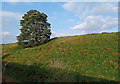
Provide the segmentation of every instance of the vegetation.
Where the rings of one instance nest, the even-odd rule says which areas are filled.
[[[24,19],[20,20],[20,24],[22,27],[20,28],[21,32],[21,33],[18,37],[17,35],[18,43],[18,44],[22,46],[23,47],[32,47],[36,45],[39,45],[46,42],[50,39],[51,32],[49,28],[50,28],[50,23],[47,22],[47,15],[43,13],[38,12],[40,11],[35,10],[31,10],[27,12],[28,13],[23,15],[25,16],[21,17]]]
[[[22,48],[15,43],[11,44],[6,44],[2,45],[3,51],[3,65],[9,61],[9,63],[6,68],[4,75],[14,79],[17,82],[67,82],[98,82],[102,81],[107,82],[113,82],[120,81],[118,77],[118,56],[120,56],[120,54],[118,54],[118,33],[116,32],[114,33],[109,33],[95,34],[91,34],[76,36],[58,37],[60,38],[53,39],[47,43],[33,48]]]

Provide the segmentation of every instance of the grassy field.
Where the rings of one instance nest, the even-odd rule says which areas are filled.
[[[100,81],[112,82],[119,81],[118,76],[118,56],[120,56],[120,54],[118,54],[118,33],[104,33],[100,34],[91,34],[76,36],[61,37],[53,39],[47,43],[33,48],[28,48],[24,49],[19,46],[15,43],[9,44],[3,44],[2,47],[2,57],[3,65],[9,61],[9,62],[4,72],[4,75],[9,77],[13,79],[17,82],[67,82],[102,82]]]

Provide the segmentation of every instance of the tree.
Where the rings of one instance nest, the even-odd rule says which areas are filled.
[[[42,13],[38,12],[40,11],[35,10],[31,10],[27,12],[28,13],[23,15],[25,16],[22,16],[22,20],[20,20],[20,24],[21,28],[20,27],[21,33],[18,37],[17,35],[18,44],[24,47],[30,47],[34,46],[39,45],[46,42],[50,39],[51,32],[50,27],[51,24],[47,22],[47,18],[48,16],[46,14]]]

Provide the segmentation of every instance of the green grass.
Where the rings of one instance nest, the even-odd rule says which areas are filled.
[[[7,65],[7,67],[5,71],[4,74],[12,78],[18,82],[24,81],[25,82],[30,82],[32,81],[39,82],[79,82],[83,81],[88,82],[99,81],[97,82],[104,81],[109,81],[113,82],[115,81],[119,81],[118,74],[118,57],[120,54],[118,55],[118,33],[116,32],[114,33],[110,33],[94,34],[90,34],[77,36],[73,36],[61,37],[54,39],[43,45],[38,46],[33,48],[28,48],[24,49],[19,46],[15,43],[9,44],[3,44],[2,46],[2,50],[3,66],[7,61],[11,62]]]

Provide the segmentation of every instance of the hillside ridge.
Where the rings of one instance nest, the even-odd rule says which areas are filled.
[[[115,33],[105,33],[91,34],[76,36],[59,37],[53,39],[47,43],[33,48],[22,48],[15,43],[9,44],[2,44],[2,58],[3,66],[6,62],[10,62],[7,67],[4,73],[4,75],[5,75],[12,78],[17,81],[42,81],[46,82],[65,81],[71,82],[90,81],[118,81],[118,70],[117,72],[118,66],[118,32],[113,32]]]

